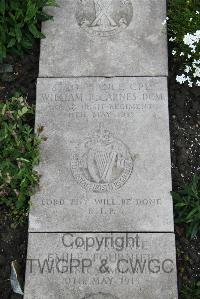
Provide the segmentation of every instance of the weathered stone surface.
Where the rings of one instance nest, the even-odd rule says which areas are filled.
[[[176,265],[174,233],[156,233],[152,234],[148,233],[143,234],[131,233],[84,234],[64,233],[30,233],[26,272],[26,278],[25,299],[114,299],[177,299],[176,280]]]
[[[156,231],[173,231],[173,219],[172,202],[170,194],[171,188],[171,175],[168,113],[167,80],[162,78],[75,78],[73,79],[39,79],[37,90],[36,126],[44,126],[44,134],[48,139],[42,144],[41,151],[42,155],[40,166],[38,170],[41,175],[40,190],[32,199],[33,204],[30,216],[30,232],[93,231]]]
[[[54,15],[54,22],[50,21],[43,24],[43,31],[46,35],[46,39],[42,40],[40,64],[40,77],[58,77],[81,76],[162,76],[167,75],[167,47],[166,28],[162,24],[166,16],[166,0],[83,0],[58,0],[59,8],[50,9],[50,13]]]

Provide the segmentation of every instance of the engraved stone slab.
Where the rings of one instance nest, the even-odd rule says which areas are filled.
[[[163,76],[167,75],[167,43],[166,28],[162,23],[166,17],[166,0],[67,0],[58,0],[59,8],[53,8],[49,9],[51,14],[54,15],[54,22],[50,21],[43,24],[43,31],[47,38],[42,40],[40,62],[40,77],[59,77],[82,76]]]
[[[49,139],[41,145],[42,158],[38,171],[42,176],[40,182],[40,189],[32,199],[33,204],[31,209],[29,230],[35,232],[88,231],[173,231],[173,213],[171,195],[171,171],[168,114],[167,78],[72,78],[70,79],[38,79],[37,94],[36,126],[44,126],[44,135]]]
[[[54,233],[29,233],[29,244],[27,260],[26,275],[25,299],[105,299],[178,299],[176,285],[176,265],[174,233],[156,233],[152,234],[148,233],[143,234],[131,233],[102,233],[94,234]]]

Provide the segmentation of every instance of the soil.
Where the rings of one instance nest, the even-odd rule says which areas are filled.
[[[199,173],[198,164],[200,153],[200,88],[191,88],[176,84],[175,75],[175,70],[171,68],[169,79],[169,107],[170,121],[171,143],[172,171],[173,188],[174,192],[178,190],[192,179],[193,175]],[[0,299],[18,298],[22,298],[22,296],[14,294],[11,289],[10,280],[10,269],[11,261],[17,261],[21,269],[19,272],[20,281],[24,281],[25,265],[27,242],[27,223],[20,227],[14,228],[12,223],[11,218],[5,208],[0,207]],[[39,46],[37,43],[31,53],[25,55],[24,57],[16,59],[10,59],[7,61],[15,67],[13,73],[1,75],[0,92],[0,100],[4,100],[19,91],[26,96],[29,104],[35,104],[36,94],[36,81],[38,74]],[[184,236],[184,228],[180,226],[175,226],[176,236],[178,276],[179,289],[184,284],[189,284],[200,279],[200,270],[198,266],[200,263],[200,245],[199,238],[192,240],[187,240]],[[174,67],[174,65],[171,61],[170,65]],[[180,294],[179,298],[182,299]]]
[[[28,226],[26,222],[22,227],[18,226],[17,229],[12,228],[13,223],[11,222],[11,218],[5,209],[0,208],[0,299],[7,299],[22,298],[22,296],[13,293],[11,287],[10,281],[11,263],[12,261],[16,261],[18,266],[17,271],[19,280],[21,287],[23,284],[25,272],[26,253],[27,249],[27,234]]]
[[[179,191],[185,184],[190,183],[194,175],[200,175],[200,167],[199,163],[200,159],[200,87],[195,87],[191,88],[185,85],[182,86],[176,83],[176,69],[179,69],[179,66],[174,65],[173,61],[170,61],[169,85],[169,108],[170,126],[171,148],[172,172],[172,177],[173,191]],[[178,282],[179,290],[182,289],[183,285],[191,285],[200,280],[200,236],[192,240],[189,240],[184,237],[184,227],[175,225],[177,258],[178,276]],[[182,299],[181,293],[178,299]]]
[[[4,100],[16,94],[16,92],[21,94],[26,97],[28,102],[31,104],[35,104],[36,100],[36,81],[38,76],[39,68],[39,43],[36,43],[34,46],[32,51],[26,54],[21,57],[9,57],[5,64],[13,65],[13,72],[0,74],[0,100]]]

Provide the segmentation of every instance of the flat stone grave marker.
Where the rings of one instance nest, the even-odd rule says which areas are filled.
[[[59,8],[52,8],[48,10],[54,17],[54,22],[44,22],[42,30],[47,38],[42,41],[41,47],[40,68],[40,77],[60,77],[83,76],[165,76],[168,72],[166,27],[162,24],[166,16],[166,0],[75,0],[58,0]]]
[[[33,205],[31,209],[29,232],[91,231],[137,231],[142,232],[173,231],[173,217],[172,202],[170,194],[171,188],[171,174],[168,109],[167,78],[79,78],[57,79],[38,79],[37,94],[36,126],[43,126],[47,141],[42,144],[41,149],[42,156],[38,171],[42,175],[39,192],[32,198]]]
[[[55,233],[30,233],[26,272],[26,280],[25,299],[136,299],[178,299],[176,288],[176,262],[175,253],[174,234],[168,233],[147,233],[143,234],[139,233],[101,233],[95,234]]]
[[[29,222],[29,240],[26,275],[25,299],[173,299],[177,299],[176,263],[172,201],[170,193],[172,189],[169,129],[167,78],[168,71],[167,58],[167,40],[166,27],[162,24],[166,16],[166,0],[58,0],[59,8],[47,9],[54,17],[54,22],[44,22],[43,31],[46,36],[41,45],[40,68],[37,90],[36,125],[44,128],[43,135],[48,138],[41,146],[41,162],[37,169],[41,176],[39,191],[33,196]]]

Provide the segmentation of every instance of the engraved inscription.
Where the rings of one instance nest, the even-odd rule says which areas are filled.
[[[133,160],[129,151],[125,144],[121,141],[117,139],[112,135],[110,131],[100,128],[90,137],[89,137],[79,145],[76,152],[72,156],[71,163],[71,167],[72,173],[76,181],[85,189],[89,191],[96,192],[110,192],[120,188],[124,185],[131,175],[133,168]]]
[[[138,288],[138,281],[145,279],[149,283],[150,279],[154,282],[161,278],[161,283],[174,280],[175,282],[175,257],[172,248],[174,246],[172,234],[150,234],[128,233],[106,233],[88,234],[82,233],[78,234],[74,233],[63,233],[61,234],[55,234],[56,238],[49,234],[41,239],[39,246],[34,236],[31,236],[31,252],[27,261],[27,272],[30,276],[37,277],[39,282],[41,275],[48,275],[48,279],[51,279],[52,283],[57,279],[59,283],[58,287],[60,298],[74,298],[75,293],[77,299],[118,299],[149,298],[147,292],[141,293],[141,288]],[[172,292],[174,291],[170,289],[170,294],[165,298],[176,298]],[[46,244],[51,244],[51,251],[45,251]],[[151,299],[162,298],[162,294],[156,298],[153,291]],[[155,291],[156,291],[159,284],[155,283]],[[133,298],[133,289],[137,291]],[[165,288],[169,288],[167,284]]]
[[[115,34],[127,28],[131,21],[133,16],[133,8],[132,4],[130,0],[79,0],[77,5],[76,16],[77,21],[80,27],[92,35],[102,36],[103,37]]]

